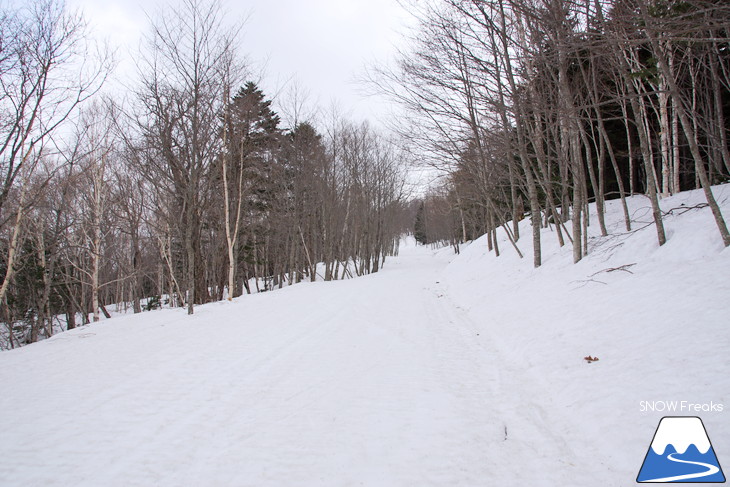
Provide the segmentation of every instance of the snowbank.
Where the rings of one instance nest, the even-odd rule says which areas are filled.
[[[637,196],[629,199],[634,231],[626,233],[619,200],[607,203],[608,237],[601,237],[593,206],[588,256],[574,266],[570,244],[560,249],[554,232],[542,230],[543,267],[532,269],[531,229],[527,220],[521,222],[519,246],[525,256],[521,261],[504,236],[500,243],[502,257],[488,252],[485,237],[470,244],[446,270],[447,293],[470,317],[473,330],[485,344],[485,353],[497,353],[505,369],[517,371],[503,398],[516,415],[527,414],[524,394],[530,394],[541,421],[565,442],[571,456],[580,460],[567,469],[575,472],[569,485],[578,485],[578,477],[603,485],[627,485],[638,471],[660,417],[667,415],[701,415],[720,458],[730,459],[730,326],[730,248],[724,248],[709,208],[691,209],[705,201],[701,191],[693,191],[662,199],[668,242],[659,248],[648,198]],[[713,188],[726,220],[730,220],[730,184]],[[556,452],[546,452],[536,443],[537,452],[551,457]],[[586,356],[599,357],[599,362],[587,363]]]

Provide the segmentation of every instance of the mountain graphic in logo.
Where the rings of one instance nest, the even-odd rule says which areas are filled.
[[[676,482],[699,483],[724,483],[726,480],[703,424],[699,417],[663,417],[660,422],[636,480],[641,483],[663,483]]]

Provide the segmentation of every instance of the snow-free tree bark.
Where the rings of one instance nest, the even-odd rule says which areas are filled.
[[[19,180],[23,188],[32,178],[40,157],[44,143],[72,114],[77,107],[99,90],[109,69],[109,57],[102,49],[92,53],[94,46],[87,39],[86,23],[80,15],[66,13],[63,3],[53,0],[43,0],[4,8],[0,21],[0,214],[0,231],[8,222],[13,222],[12,237],[6,260],[6,272],[0,287],[0,302],[6,294],[16,266],[18,236],[27,209],[22,205],[16,209],[14,218],[7,214],[7,203]],[[25,196],[25,188],[20,191]]]
[[[676,101],[675,107],[695,164],[695,171],[715,220],[716,225],[722,238],[723,243],[726,247],[730,246],[730,233],[718,204],[713,195],[710,182],[702,155],[698,144],[695,126],[690,119],[686,105],[687,101],[682,95],[682,91],[677,84],[675,71],[671,69],[666,53],[662,48],[658,33],[654,24],[656,20],[649,14],[649,7],[644,0],[639,0],[638,4],[642,19],[645,23],[644,33],[650,44],[660,72],[670,94]]]
[[[224,113],[224,120],[222,140],[223,145],[220,157],[223,191],[224,221],[228,259],[228,300],[232,299],[236,293],[235,283],[238,264],[237,250],[245,213],[250,213],[252,201],[256,198],[255,188],[260,188],[265,181],[262,176],[268,172],[266,166],[271,163],[271,153],[276,150],[280,131],[278,127],[279,118],[271,109],[271,100],[266,100],[263,93],[255,83],[247,82],[227,104]]]
[[[236,31],[224,27],[222,6],[219,1],[185,0],[178,6],[161,12],[153,23],[147,39],[147,50],[143,52],[138,65],[143,84],[138,91],[138,98],[144,114],[140,118],[142,132],[151,151],[145,162],[148,176],[155,182],[162,182],[169,187],[172,206],[166,208],[167,216],[177,227],[182,238],[185,267],[184,275],[185,299],[189,315],[194,312],[194,304],[207,300],[206,286],[202,270],[201,234],[206,198],[212,176],[211,171],[220,148],[221,121],[220,115],[226,103],[226,80],[222,73],[231,72],[230,63],[236,63],[235,48]]]

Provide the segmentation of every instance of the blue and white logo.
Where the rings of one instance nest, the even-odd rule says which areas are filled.
[[[682,482],[693,483],[722,483],[726,480],[703,424],[699,417],[664,417],[660,421],[637,478],[637,482],[656,483]]]

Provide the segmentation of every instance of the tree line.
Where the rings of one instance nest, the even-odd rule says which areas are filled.
[[[626,232],[633,230],[626,197],[644,193],[650,201],[659,246],[667,241],[659,199],[682,190],[701,188],[714,217],[720,240],[729,247],[730,233],[710,187],[730,179],[728,136],[730,109],[730,3],[720,0],[441,0],[436,2],[412,4],[419,21],[410,49],[404,49],[395,68],[373,70],[371,80],[381,90],[400,102],[409,115],[399,122],[400,131],[426,156],[426,162],[446,175],[445,182],[422,201],[418,222],[423,240],[465,241],[486,233],[490,250],[498,251],[496,233],[501,227],[518,253],[519,223],[526,215],[532,223],[533,266],[541,266],[541,227],[552,226],[560,245],[571,244],[575,263],[588,252],[589,203],[594,202],[600,233],[607,236],[604,213],[606,199],[621,199]]]
[[[99,94],[112,68],[112,58],[91,41],[83,16],[66,11],[57,0],[38,0],[16,8],[4,7],[0,24],[0,75],[2,82],[0,136],[0,318],[3,328],[1,348],[16,347],[98,319],[110,304],[137,312],[162,306],[185,307],[191,315],[195,305],[254,292],[262,292],[305,280],[333,280],[379,271],[387,256],[397,253],[399,236],[410,227],[401,152],[392,142],[365,123],[354,123],[335,113],[318,126],[313,120],[295,120],[286,128],[259,85],[246,79],[247,67],[240,56],[239,26],[224,22],[222,5],[218,1],[186,0],[154,17],[136,62],[140,78],[125,98]]]

